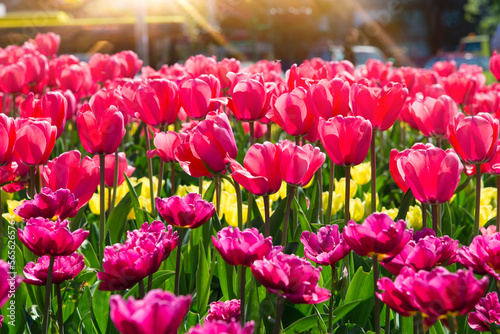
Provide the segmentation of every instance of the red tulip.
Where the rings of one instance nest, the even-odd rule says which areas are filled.
[[[220,90],[221,88],[219,80],[213,75],[202,75],[196,78],[187,80],[180,85],[179,92],[180,99],[182,106],[189,116],[191,118],[197,120],[204,119],[208,113],[217,109],[219,104],[211,99],[220,98]]]
[[[281,162],[281,149],[277,144],[273,144],[269,142],[264,142],[264,144],[255,144],[250,147],[243,161],[244,167],[234,160],[230,160],[232,173],[231,175],[233,179],[254,195],[261,196],[275,193],[280,189],[282,181],[280,168]]]
[[[144,85],[144,82],[141,80],[128,80],[121,86],[119,86],[113,91],[120,111],[127,113],[130,117],[135,117],[135,114],[139,107],[135,98],[135,93],[140,87]]]
[[[135,168],[129,165],[126,156],[124,152],[120,152],[118,155],[118,182],[117,186],[120,186],[125,180],[124,174],[129,178],[135,170]],[[109,154],[105,156],[105,186],[110,187],[114,186],[115,160],[115,153]],[[95,155],[92,160],[97,167],[100,163],[99,156]]]
[[[427,96],[424,101],[417,100],[411,105],[410,110],[413,119],[424,136],[429,137],[441,138],[447,134],[447,129],[449,124],[458,113],[458,108],[453,99],[446,95],[442,95],[436,99]]]
[[[350,87],[348,82],[338,78],[329,81],[325,79],[321,80],[316,84],[310,86],[307,91],[306,104],[310,111],[318,118],[329,119],[338,115],[347,116],[349,109],[349,101]]]
[[[42,174],[45,186],[50,188],[54,192],[60,189],[66,189],[70,190],[78,201],[77,210],[85,205],[92,197],[99,183],[99,168],[90,157],[85,157],[81,160],[81,152],[74,150],[62,154],[54,159],[49,161],[42,169]]]
[[[67,101],[62,93],[55,91],[49,91],[40,99],[35,99],[33,93],[29,93],[24,101],[20,104],[21,113],[21,117],[26,118],[30,117],[35,118],[43,118],[50,119],[50,123],[57,127],[57,138],[59,138],[63,133],[66,121]]]
[[[43,34],[38,32],[34,41],[39,52],[47,57],[54,57],[57,55],[60,44],[60,36],[52,32]]]
[[[318,130],[320,139],[328,155],[333,162],[338,165],[348,166],[357,165],[363,162],[368,152],[370,146],[372,135],[372,126],[369,121],[359,116],[355,117],[350,116],[346,117],[340,115],[327,120],[320,120]]]
[[[59,87],[64,91],[69,90],[77,96],[81,95],[84,88],[87,73],[85,68],[79,64],[73,64],[56,70],[56,82]]]
[[[26,119],[17,119],[16,121],[17,137],[15,149],[15,153],[19,160],[23,163],[30,166],[35,166],[43,164],[47,162],[53,149],[56,140],[57,128],[45,120],[39,120],[31,118]]]
[[[147,86],[143,86],[138,88],[134,98],[137,105],[138,106],[136,115],[147,124],[151,126],[158,126],[160,127],[175,123],[180,108],[179,91],[177,84],[175,82],[164,79],[150,80]]]
[[[223,90],[229,88],[231,85],[231,81],[228,77],[227,74],[231,72],[236,73],[240,72],[240,65],[241,67],[240,61],[233,58],[227,59],[229,58],[225,58],[223,59],[217,63],[217,76],[221,83],[221,87]]]
[[[177,147],[174,152],[175,158],[179,163],[182,169],[189,175],[193,177],[198,177],[205,176],[210,177],[212,174],[207,168],[202,160],[194,152],[191,146],[189,140],[191,135],[188,134],[185,139],[186,140]]]
[[[0,88],[4,93],[8,93],[12,94],[21,93],[25,83],[26,71],[26,66],[22,63],[15,63],[17,64],[8,65],[0,69]]]
[[[74,253],[67,256],[59,256],[55,257],[54,265],[52,275],[52,284],[61,284],[76,277],[85,267],[85,262],[82,254]],[[32,285],[41,286],[45,286],[47,282],[48,273],[50,258],[49,256],[43,256],[38,258],[37,262],[29,262],[24,268],[23,273],[25,277],[24,282]]]
[[[92,154],[109,154],[113,153],[117,150],[126,131],[124,125],[124,119],[122,114],[114,105],[105,110],[92,109],[89,104],[85,104],[80,111],[77,118],[77,127],[79,136],[83,146],[86,151]]]
[[[441,77],[446,77],[457,71],[457,65],[455,61],[453,60],[449,60],[451,61],[437,61],[437,62],[433,64],[432,69],[436,71]]]
[[[267,95],[264,83],[253,79],[239,80],[235,86],[230,89],[230,93],[231,97],[228,103],[228,107],[239,121],[257,121],[264,117],[268,109],[268,95]]]
[[[322,153],[320,149],[309,144],[298,146],[288,140],[279,142],[282,151],[281,158],[281,163],[280,167],[281,171],[281,175],[284,181],[291,185],[304,186],[310,182],[315,173],[323,164],[326,157],[324,153]]]
[[[120,77],[127,78],[133,78],[137,73],[143,65],[143,61],[139,59],[136,53],[127,49],[126,51],[121,51],[113,56],[120,60],[121,70]]]
[[[460,181],[460,175],[463,169],[463,166],[457,154],[452,150],[443,150],[439,148],[432,147],[425,149],[412,149],[408,155],[401,157],[397,165],[404,180],[411,190],[417,200],[425,204],[437,204],[449,201]]]
[[[309,111],[304,101],[306,92],[301,88],[295,88],[292,92],[283,94],[276,99],[274,104],[274,108],[269,111],[267,115],[272,121],[281,127],[284,131],[293,136],[300,136],[308,134],[311,131],[314,124],[315,118],[311,111]]]
[[[444,79],[444,86],[448,95],[453,98],[457,104],[469,105],[476,91],[477,82],[475,78],[467,74],[460,72],[455,72],[450,75]]]
[[[190,57],[185,61],[184,66],[186,71],[194,77],[198,77],[202,75],[206,75],[211,74],[215,75],[217,72],[217,64],[216,60],[214,56],[210,57],[206,57],[205,55],[196,55]]]
[[[490,161],[496,152],[499,134],[499,121],[493,118],[490,114],[480,113],[475,116],[470,116],[466,117],[463,113],[459,113],[448,126],[448,139],[450,143],[465,163],[472,164],[481,164]]]
[[[4,114],[0,114],[0,137],[2,140],[0,143],[0,166],[4,166],[10,163],[12,159],[14,151],[16,140],[16,128],[15,124],[14,119],[8,117]]]

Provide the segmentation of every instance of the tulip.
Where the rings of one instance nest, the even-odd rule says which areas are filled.
[[[231,322],[219,321],[210,321],[201,325],[199,324],[189,329],[188,334],[217,334],[221,333],[230,334],[252,334],[254,331],[254,323],[255,322],[251,321],[242,326],[236,321]]]
[[[82,95],[86,79],[86,69],[82,66],[77,63],[58,69],[55,74],[55,81],[62,91],[69,90],[76,96]]]
[[[306,231],[302,232],[300,239],[304,246],[305,256],[310,260],[321,265],[330,265],[333,269],[335,264],[345,257],[351,251],[344,239],[344,235],[339,232],[338,225],[327,225],[320,228],[317,234]]]
[[[191,118],[195,120],[203,120],[208,113],[217,109],[219,104],[212,100],[220,97],[220,91],[221,87],[220,82],[216,77],[210,74],[211,75],[202,75],[195,78],[184,81],[179,89],[179,95],[182,106],[189,116]]]
[[[189,175],[193,177],[197,177],[210,176],[212,175],[198,155],[195,155],[194,151],[191,146],[189,141],[190,135],[185,137],[185,141],[178,146],[177,147],[174,152],[174,156],[179,163],[182,169]]]
[[[29,166],[35,166],[43,164],[47,162],[54,147],[57,133],[57,128],[45,120],[39,120],[29,118],[31,119],[20,119],[16,120],[17,139],[16,141],[15,154],[21,162]]]
[[[135,102],[138,106],[136,116],[138,117],[148,125],[161,127],[175,123],[180,108],[179,89],[176,83],[172,81],[164,79],[156,79],[148,82],[148,86],[142,86],[138,88],[134,96]]]
[[[338,78],[329,81],[325,79],[320,80],[317,84],[313,84],[308,88],[306,98],[306,104],[309,110],[319,119],[320,117],[326,120],[339,115],[347,116],[349,109],[349,99],[350,87],[348,82]]]
[[[240,321],[241,301],[236,299],[231,299],[233,300],[213,302],[209,304],[209,310],[207,315],[204,319],[205,322],[224,321],[228,323]]]
[[[18,236],[21,242],[33,253],[38,256],[48,255],[55,256],[66,256],[70,255],[76,251],[87,237],[90,232],[79,229],[73,232],[68,229],[69,221],[65,220],[61,220],[51,221],[45,218],[31,218],[26,223],[24,230],[18,229]]]
[[[319,148],[313,148],[313,145],[308,144],[301,146],[296,145],[288,140],[279,142],[282,151],[281,158],[281,174],[284,181],[291,185],[303,187],[309,183],[317,170],[323,165],[326,157]]]
[[[312,129],[314,124],[315,118],[311,111],[309,111],[304,101],[306,94],[305,90],[301,88],[295,88],[292,92],[283,94],[276,99],[274,103],[274,107],[268,112],[267,117],[279,126],[286,132],[292,136],[302,136],[308,134]]]
[[[39,54],[26,54],[21,58],[19,62],[23,64],[26,68],[25,77],[25,84],[38,84],[43,82],[49,69],[48,62],[47,58],[43,55]]]
[[[178,196],[175,196],[163,199],[158,197],[156,199],[156,206],[160,214],[165,220],[170,225],[183,228],[188,228],[193,229],[199,227],[208,221],[212,217],[215,212],[214,205],[202,199],[201,195],[196,193],[189,193],[188,195],[182,198]]]
[[[196,55],[190,57],[185,61],[184,66],[186,71],[194,77],[198,77],[202,75],[211,74],[217,74],[217,63],[215,57],[216,56],[208,57],[204,55]]]
[[[444,87],[447,93],[457,104],[464,105],[468,105],[472,100],[476,92],[477,86],[477,82],[475,78],[468,74],[461,72],[454,72],[444,79]]]
[[[47,57],[54,57],[57,55],[60,44],[60,36],[52,32],[42,34],[44,33],[37,33],[34,41],[39,52]]]
[[[157,289],[151,291],[141,300],[135,300],[132,296],[126,301],[119,295],[114,295],[110,297],[110,317],[118,331],[123,334],[133,334],[137,333],[152,334],[157,333],[172,334],[176,334],[184,318],[189,310],[191,300],[191,296],[182,296],[176,297],[170,292]]]
[[[328,155],[333,162],[338,165],[347,166],[357,165],[364,161],[370,146],[372,134],[372,127],[370,122],[360,117],[349,117],[337,116],[326,121],[321,119],[318,130],[321,141]]]
[[[150,158],[157,156],[162,160],[167,163],[173,163],[177,161],[174,154],[177,147],[184,141],[185,135],[172,131],[165,132],[161,132],[155,135],[154,142],[156,149],[147,152],[147,156]]]
[[[22,63],[17,63],[15,64],[8,65],[0,69],[0,88],[4,93],[15,94],[21,93],[25,83],[26,71],[26,66]]]
[[[462,246],[458,253],[458,261],[466,267],[471,268],[477,273],[482,275],[487,274],[500,281],[500,260],[497,255],[500,248],[500,234],[497,232],[489,233],[490,231],[483,228],[481,230],[483,235],[475,236],[469,247],[465,246]]]
[[[91,56],[88,63],[91,71],[92,77],[95,82],[99,82],[104,83],[109,80],[112,80],[119,77],[121,73],[121,66],[120,59],[116,57],[105,54],[96,53]]]
[[[0,308],[3,307],[11,296],[11,292],[15,291],[19,286],[22,281],[22,276],[13,276],[11,269],[8,263],[0,259]],[[1,326],[1,320],[0,323]]]
[[[143,61],[139,59],[135,52],[129,50],[125,50],[118,53],[113,56],[119,59],[120,65],[120,77],[127,78],[133,78],[137,73],[143,65]]]
[[[60,189],[68,189],[78,201],[77,210],[89,202],[99,183],[99,167],[95,164],[91,158],[87,157],[81,158],[81,152],[74,150],[62,154],[54,159],[49,161],[42,169],[42,174],[45,186],[49,188],[54,192]]]
[[[235,118],[241,121],[246,121],[253,122],[259,120],[264,117],[268,109],[268,95],[267,95],[264,83],[253,79],[245,79],[237,82],[235,86],[231,88],[230,93],[231,97],[228,102],[228,108],[232,111],[235,116]]]
[[[39,194],[36,194],[32,200],[27,200],[14,209],[14,213],[27,221],[33,218],[41,217],[42,218],[52,219],[55,217],[61,220],[70,217],[74,217],[78,211],[77,209],[78,201],[72,193],[67,189],[60,189],[54,192],[49,188],[43,188]]]
[[[52,280],[52,284],[60,284],[68,280],[75,278],[85,267],[85,262],[82,254],[74,253],[68,256],[59,256],[55,258]],[[47,280],[49,264],[49,256],[43,256],[38,259],[36,263],[30,261],[24,268],[23,273],[25,277],[24,282],[32,285],[43,286],[47,284]]]
[[[34,98],[34,94],[30,93],[20,105],[21,113],[21,117],[26,118],[32,117],[35,118],[49,119],[51,124],[57,128],[57,138],[59,138],[63,133],[66,121],[67,101],[63,94],[59,92],[48,92],[39,100]]]
[[[267,134],[268,129],[268,125],[265,124],[261,122],[255,122],[253,123],[254,133],[254,139],[259,139],[263,137]],[[243,122],[241,123],[245,134],[249,134],[250,132],[250,123],[248,122]]]
[[[92,154],[110,154],[115,152],[118,148],[125,133],[124,122],[123,116],[116,107],[112,106],[103,111],[97,110],[93,110],[89,104],[85,104],[78,115],[77,122],[78,133],[83,146],[86,151]]]
[[[2,140],[0,144],[0,167],[8,165],[11,161],[13,156],[16,139],[16,128],[14,120],[4,114],[0,114],[0,136]]]
[[[129,178],[136,169],[132,166],[128,165],[128,161],[124,152],[120,152],[118,155],[118,186],[122,184],[125,180],[124,174]],[[108,154],[105,157],[105,185],[108,187],[114,187],[115,162],[115,157],[116,153]],[[99,156],[94,156],[92,160],[97,167],[99,164]]]
[[[468,323],[471,328],[478,331],[490,332],[492,324],[496,326],[500,323],[500,304],[497,292],[489,292],[485,298],[481,298],[478,303],[475,307],[475,312],[469,313],[468,319]]]
[[[458,109],[456,103],[448,95],[443,95],[435,99],[431,97],[426,97],[424,101],[417,100],[410,106],[410,112],[420,131],[427,137],[441,138],[447,134],[447,129],[449,124],[455,117],[458,113]]]
[[[383,292],[376,292],[378,299],[385,303],[395,311],[401,315],[407,317],[416,315],[418,308],[412,296],[413,284],[415,277],[415,270],[410,267],[403,267],[400,274],[398,274],[394,281],[386,277],[381,278],[377,283],[378,290]]]

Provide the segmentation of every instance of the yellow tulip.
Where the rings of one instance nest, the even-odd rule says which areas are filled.
[[[414,206],[410,206],[406,216],[406,221],[409,228],[420,229],[421,229],[423,224],[422,211],[420,206],[416,205]]]
[[[364,204],[361,200],[360,198],[356,198],[352,200],[351,200],[349,204],[350,204],[349,208],[350,216],[351,219],[357,222],[359,222],[364,218],[365,212]]]
[[[352,178],[357,184],[362,185],[367,184],[371,179],[371,166],[370,162],[366,162],[352,167],[351,170],[351,174]]]
[[[333,217],[339,210],[343,208],[344,204],[343,196],[334,192],[333,191],[332,215]],[[329,195],[328,192],[323,192],[322,195],[323,205],[323,209],[326,215],[326,211],[328,206]]]
[[[7,221],[11,221],[14,220],[14,221],[19,223],[23,221],[23,219],[15,214],[13,210],[24,202],[24,200],[19,201],[15,200],[7,200],[8,212],[9,213],[5,213],[2,215]]]
[[[341,178],[341,179],[337,181],[336,179],[334,180],[335,186],[335,193],[341,195],[344,200],[345,194],[345,178]],[[351,179],[350,184],[350,198],[354,198],[356,194],[358,185],[355,181]]]
[[[480,227],[482,227],[491,219],[497,216],[497,209],[493,209],[493,207],[492,206],[488,204],[489,205],[481,205],[480,210],[480,219],[479,223]]]
[[[496,207],[497,193],[497,189],[492,187],[485,187],[487,188],[482,188],[481,192],[481,196],[480,205],[482,206],[487,205],[491,205],[493,208]]]
[[[271,201],[275,202],[279,200],[277,199],[282,199],[286,198],[287,194],[287,187],[286,182],[283,181],[280,188],[278,192],[269,196]]]
[[[365,208],[366,212],[371,212],[371,193],[364,193],[365,204]],[[376,198],[376,207],[378,207],[379,203],[379,197],[377,193]]]
[[[390,216],[392,220],[395,220],[398,214],[398,209],[394,208],[387,209],[384,207],[382,207],[381,212],[386,213]]]

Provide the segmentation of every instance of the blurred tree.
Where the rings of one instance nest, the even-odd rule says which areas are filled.
[[[496,28],[500,21],[500,1],[496,0],[468,0],[464,6],[465,14],[465,18],[470,22],[479,22],[478,29],[478,33],[485,34],[492,36]]]

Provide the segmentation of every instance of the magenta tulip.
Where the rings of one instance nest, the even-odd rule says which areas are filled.
[[[281,175],[284,181],[291,185],[304,186],[310,182],[315,173],[323,164],[326,157],[324,153],[322,153],[320,149],[309,144],[299,146],[288,140],[286,140],[279,143],[282,152],[281,157]]]
[[[156,79],[148,82],[147,86],[142,86],[137,89],[134,99],[138,107],[137,109],[136,116],[150,126],[161,127],[169,125],[174,123],[180,110],[179,89],[176,83],[172,81],[164,79]]]
[[[85,262],[82,254],[74,253],[67,256],[59,256],[55,257],[54,265],[52,275],[52,284],[60,284],[68,280],[75,278],[85,267]],[[38,259],[36,263],[30,261],[24,268],[23,273],[25,277],[24,282],[32,285],[43,286],[47,284],[47,280],[50,258],[49,256],[43,256]]]
[[[274,107],[267,114],[268,118],[279,126],[291,136],[300,136],[308,134],[311,131],[314,124],[315,118],[311,111],[307,107],[304,100],[305,100],[306,93],[304,89],[300,88],[296,88],[291,93],[284,93],[277,98],[274,103]]]
[[[266,91],[264,82],[262,82],[252,79],[249,79],[238,81],[235,86],[231,88],[230,93],[231,97],[228,103],[228,108],[232,111],[235,116],[235,118],[241,121],[257,121],[264,117],[268,109],[268,97]]]
[[[8,117],[4,114],[0,114],[0,137],[3,139],[0,143],[0,166],[4,166],[10,163],[13,157],[16,140],[16,128],[15,124],[14,119]]]
[[[44,33],[37,33],[34,41],[39,52],[47,57],[54,57],[57,55],[61,40],[60,36],[52,32],[42,34]]]
[[[444,79],[444,87],[448,95],[458,104],[464,105],[468,105],[472,100],[476,92],[477,86],[477,82],[475,78],[468,74],[458,71],[460,72],[454,72]]]
[[[215,212],[215,208],[213,204],[203,200],[200,194],[196,193],[189,193],[184,197],[174,196],[164,199],[157,197],[156,200],[156,207],[162,217],[169,224],[177,227],[193,229],[199,227],[208,221],[212,217]]]
[[[378,290],[382,292],[376,292],[376,296],[383,302],[399,314],[406,317],[414,316],[417,312],[417,306],[412,296],[413,284],[415,276],[415,270],[410,267],[403,267],[401,271],[397,276],[393,282],[390,278],[384,277],[380,278],[377,283]]]
[[[224,321],[229,323],[233,321],[240,322],[241,305],[241,301],[237,299],[233,299],[233,300],[213,302],[209,304],[209,310],[207,316],[204,318],[205,322],[214,321]]]
[[[449,123],[453,120],[458,113],[458,108],[453,99],[446,95],[443,95],[435,99],[431,97],[426,97],[425,100],[417,100],[411,105],[410,110],[413,119],[424,136],[429,137],[440,138],[446,135]]]
[[[336,78],[330,81],[324,79],[320,80],[317,84],[313,84],[308,88],[306,98],[306,104],[309,110],[319,119],[320,117],[326,120],[339,115],[347,116],[349,109],[349,101],[350,87],[348,82],[339,78]]]
[[[50,219],[56,218],[63,220],[69,217],[74,217],[77,213],[78,201],[72,193],[67,189],[59,189],[54,192],[49,188],[42,188],[41,192],[35,195],[33,199],[25,201],[14,209],[14,213],[27,221],[32,218],[38,218],[38,217]]]
[[[155,135],[154,140],[154,144],[156,149],[148,151],[147,154],[148,158],[152,158],[155,156],[159,156],[161,160],[167,163],[171,163],[177,161],[175,157],[175,151],[178,146],[182,144],[185,138],[185,134],[180,134],[171,130],[166,132],[161,132]]]
[[[304,246],[305,257],[316,263],[323,265],[328,265],[334,267],[334,265],[350,253],[350,248],[345,241],[343,233],[339,233],[338,225],[327,225],[320,228],[317,234],[307,231],[302,232],[300,240]]]
[[[54,147],[57,134],[57,128],[45,120],[30,119],[17,119],[16,122],[17,137],[15,149],[15,153],[19,160],[26,165],[31,166],[35,166],[43,164],[47,162]]]
[[[20,104],[21,113],[21,117],[26,118],[30,117],[35,118],[49,119],[51,124],[57,128],[57,139],[62,135],[66,123],[67,101],[62,93],[56,91],[54,92],[48,92],[40,99],[35,99],[33,93],[28,94],[25,100]]]
[[[255,322],[251,321],[245,324],[243,328],[241,326],[239,322],[234,321],[230,322],[220,321],[209,321],[200,326],[200,324],[190,328],[187,334],[217,334],[221,333],[228,334],[252,334],[254,331],[254,323]]]
[[[182,106],[191,119],[202,120],[208,113],[217,109],[219,104],[219,103],[212,100],[220,97],[220,82],[214,75],[201,75],[196,78],[190,79],[182,83],[179,89],[179,95]]]
[[[0,90],[5,93],[14,94],[21,93],[25,83],[26,71],[26,66],[22,63],[18,63],[9,65],[0,68]]]
[[[475,312],[470,312],[468,318],[468,323],[471,328],[478,331],[490,332],[490,325],[495,324],[497,327],[500,323],[500,304],[498,294],[497,292],[490,292],[485,297],[480,299],[478,303],[475,307]]]

